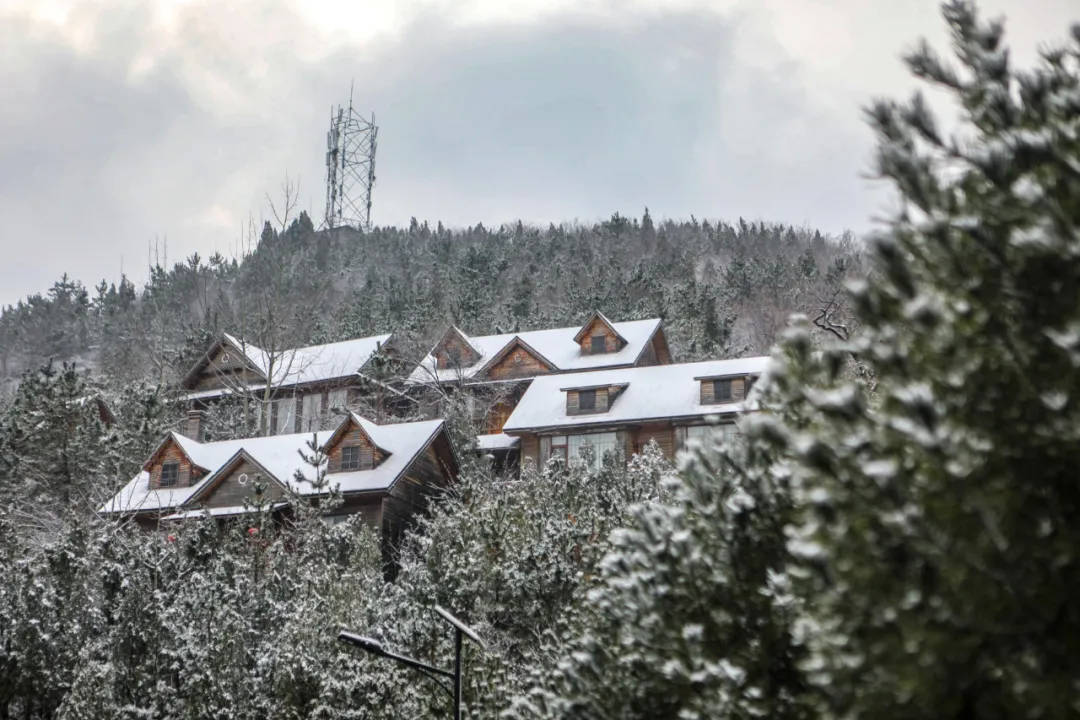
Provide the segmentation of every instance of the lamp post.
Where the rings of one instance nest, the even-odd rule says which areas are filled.
[[[463,666],[462,661],[463,639],[467,638],[484,650],[485,646],[483,642],[473,630],[440,606],[436,606],[434,611],[454,628],[455,656],[453,670],[445,670],[412,658],[389,651],[377,640],[345,631],[341,631],[338,636],[339,641],[358,647],[375,656],[388,658],[422,673],[453,696],[453,720],[461,720],[462,680]],[[439,678],[448,678],[453,684],[448,688]]]

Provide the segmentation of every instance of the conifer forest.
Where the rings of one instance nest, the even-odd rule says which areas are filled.
[[[1080,713],[1080,26],[1062,17],[1063,42],[1042,46],[1037,62],[1020,67],[1008,52],[1007,26],[956,0],[941,8],[951,47],[915,44],[903,61],[921,93],[875,101],[863,113],[877,140],[871,171],[899,198],[886,221],[866,237],[743,218],[654,219],[647,208],[624,209],[603,221],[461,227],[414,219],[408,226],[320,230],[305,211],[248,227],[243,253],[157,261],[146,281],[85,285],[68,274],[0,314],[0,720],[449,718],[448,690],[434,679],[338,641],[341,629],[354,630],[401,654],[445,667],[454,657],[453,636],[433,608],[448,608],[485,641],[464,647],[463,718],[531,719],[1073,718]],[[293,498],[287,523],[266,504],[229,520],[206,513],[152,531],[98,512],[185,419],[183,378],[224,332],[296,348],[393,332],[396,356],[379,369],[378,386],[396,389],[451,325],[472,336],[580,326],[597,311],[618,322],[660,317],[675,363],[770,355],[735,435],[718,432],[670,457],[654,443],[620,462],[525,465],[513,474],[477,450],[477,412],[457,393],[439,405],[461,469],[397,544],[392,564],[360,514],[329,524],[324,513],[342,498]],[[240,424],[225,402],[206,411],[206,432],[224,438]],[[379,422],[422,420],[418,408],[398,402]],[[319,475],[318,447],[302,458]]]

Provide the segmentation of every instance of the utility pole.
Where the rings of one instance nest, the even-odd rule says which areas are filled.
[[[454,628],[455,656],[453,670],[445,670],[412,658],[389,651],[377,640],[345,631],[338,633],[338,641],[358,647],[375,656],[388,658],[422,673],[453,697],[453,720],[461,720],[463,664],[463,640],[467,638],[483,650],[486,646],[472,629],[440,606],[435,606],[435,612]],[[447,678],[451,683],[451,687],[447,687],[439,678]]]

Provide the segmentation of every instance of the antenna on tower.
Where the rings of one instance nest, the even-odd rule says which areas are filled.
[[[368,230],[371,226],[372,191],[375,183],[375,158],[378,130],[373,113],[369,120],[361,116],[353,107],[353,87],[351,82],[348,107],[331,107],[330,128],[327,134],[327,193],[324,223],[327,228],[350,226]]]

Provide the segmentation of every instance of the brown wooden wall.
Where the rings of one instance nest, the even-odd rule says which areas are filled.
[[[434,353],[438,369],[447,369],[456,366],[450,357],[454,352],[458,355],[461,367],[468,367],[474,364],[479,358],[476,352],[454,332],[449,332],[435,349]]]
[[[653,424],[640,427],[634,432],[632,452],[636,454],[642,451],[649,441],[654,439],[667,458],[673,458],[677,449],[674,428],[669,424]]]
[[[347,496],[339,507],[334,509],[332,515],[349,515],[360,514],[364,523],[377,530],[381,530],[382,522],[382,508],[383,498],[382,494],[371,495]]]
[[[374,445],[362,428],[351,421],[350,424],[327,453],[328,459],[327,473],[342,472],[342,448],[348,446],[359,446],[372,452],[374,459],[374,466],[378,466],[386,457],[385,453]]]
[[[246,500],[254,501],[255,482],[256,476],[263,475],[261,482],[264,488],[264,501],[275,502],[285,495],[280,484],[265,476],[265,473],[256,466],[245,459],[240,461],[225,477],[216,481],[215,486],[209,493],[201,498],[200,503],[207,507],[227,507],[242,506]],[[246,474],[248,478],[246,484],[241,484],[239,479],[241,474]]]
[[[406,531],[413,526],[419,517],[427,512],[430,504],[452,481],[436,448],[437,440],[405,470],[405,475],[398,480],[387,495],[383,497],[381,511],[381,523],[384,561],[389,565],[393,563],[396,551]],[[443,450],[449,452],[448,446]]]
[[[537,435],[533,434],[528,434],[521,437],[520,442],[520,456],[523,468],[530,459],[535,469],[540,466],[539,455],[539,440]]]
[[[177,484],[171,487],[188,487],[203,476],[202,471],[192,465],[175,441],[171,440],[152,458],[149,485],[151,489],[159,489],[162,467],[166,462],[179,462],[179,467]]]
[[[550,373],[549,367],[526,348],[519,345],[510,350],[508,354],[486,372],[486,377],[496,380],[535,376]]]
[[[228,386],[228,383],[242,383],[247,384],[260,382],[262,378],[259,374],[252,371],[241,353],[231,348],[220,348],[199,375],[192,389],[201,390],[218,389]],[[227,354],[228,360],[224,359]]]

